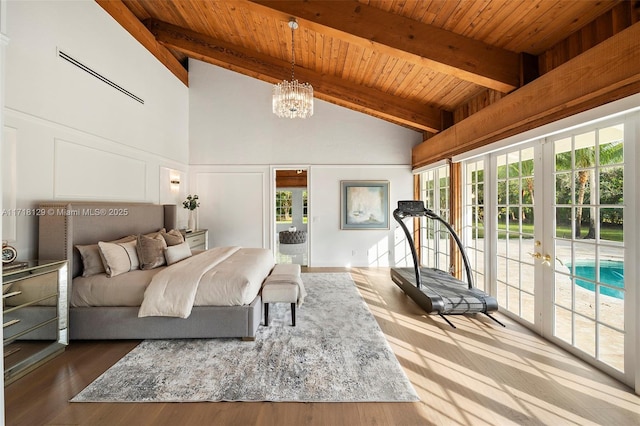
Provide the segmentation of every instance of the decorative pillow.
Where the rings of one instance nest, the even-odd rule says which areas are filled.
[[[83,271],[82,276],[86,277],[106,272],[98,244],[93,244],[89,245],[76,245],[76,247],[80,253],[83,265]],[[136,240],[136,236],[128,236],[109,242],[113,243],[118,243]]]
[[[83,265],[83,271],[82,276],[86,277],[102,273],[106,272],[105,271],[104,265],[100,256],[99,248],[97,244],[92,244],[90,245],[76,245],[76,247],[80,253]]]
[[[188,243],[184,242],[179,244],[167,247],[164,252],[167,264],[170,265],[177,262],[192,256],[192,253]]]
[[[163,236],[159,234],[153,238],[143,235],[139,235],[137,241],[137,251],[140,269],[149,270],[166,264],[166,260],[164,254],[164,250],[167,246]]]
[[[122,243],[98,242],[98,245],[106,273],[108,277],[113,277],[139,268],[139,263],[136,250],[137,240]]]
[[[181,232],[175,229],[173,229],[168,232],[161,232],[161,234],[165,240],[168,246],[172,246],[180,244],[184,242],[185,241],[183,236]]]
[[[119,243],[126,251],[129,257],[130,262],[131,266],[130,270],[135,270],[139,269],[139,261],[137,253],[137,236],[136,239],[127,242]]]
[[[154,238],[159,235],[163,233],[166,233],[166,228],[163,227],[157,231],[151,232],[143,235],[147,237]]]

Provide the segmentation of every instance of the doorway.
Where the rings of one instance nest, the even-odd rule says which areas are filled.
[[[309,261],[308,186],[307,168],[283,169],[275,169],[274,212],[274,243],[276,258],[276,263],[283,263],[298,264],[308,267]]]

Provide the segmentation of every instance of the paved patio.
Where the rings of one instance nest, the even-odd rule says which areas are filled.
[[[577,285],[572,285],[570,270],[567,265],[574,261],[595,260],[597,254],[600,260],[624,261],[624,249],[621,244],[611,243],[604,245],[597,245],[592,242],[574,242],[563,240],[556,240],[555,262],[549,264],[555,268],[555,335],[566,342],[571,343],[584,352],[622,371],[624,367],[624,299],[614,297],[592,291]],[[509,280],[511,285],[518,286],[518,276],[520,288],[529,292],[533,291],[533,258],[530,253],[540,252],[547,253],[534,246],[534,239],[511,240],[508,245],[499,243],[498,250],[500,257],[509,253],[509,259],[520,257],[525,264],[509,261],[504,266],[504,261],[498,261],[504,268],[508,268],[508,277],[517,277]],[[528,294],[510,290],[509,294],[501,294],[499,300],[502,306],[507,299],[512,312],[531,322],[535,316],[533,298]],[[545,289],[553,290],[553,282],[545,283]],[[519,296],[523,298],[523,303],[519,303]],[[575,258],[571,258],[572,248]],[[570,312],[572,307],[575,313]]]

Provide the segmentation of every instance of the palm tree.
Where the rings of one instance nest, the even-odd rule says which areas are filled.
[[[525,201],[527,197],[527,193],[529,194],[530,202],[533,206],[534,202],[534,161],[531,159],[527,160],[523,160],[519,162],[509,164],[509,177],[525,176],[522,179],[522,184],[520,190],[520,202],[524,204],[530,204]],[[522,208],[521,213],[521,218],[524,222],[526,219],[526,208]]]
[[[594,172],[593,168],[588,170],[582,170],[578,171],[578,192],[576,202],[579,206],[576,213],[575,232],[576,237],[580,237],[581,231],[581,226],[583,219],[583,207],[587,186],[593,189],[594,176]],[[584,237],[586,239],[591,238],[595,238],[595,211],[592,210],[590,216],[590,222],[588,234]],[[579,158],[584,158],[585,163],[588,159],[589,155],[580,156],[576,156],[576,160]],[[577,161],[576,162],[577,167],[580,167]],[[579,150],[582,152],[585,150]]]
[[[576,238],[581,238],[581,229],[583,218],[583,207],[588,188],[594,188],[595,175],[596,153],[595,147],[586,147],[574,151],[575,156],[573,168],[577,170],[577,192],[575,201],[577,206],[574,228]],[[623,144],[621,140],[615,142],[607,143],[599,146],[599,164],[613,164],[622,162],[623,158]],[[571,151],[556,154],[556,170],[571,170]],[[584,239],[595,238],[595,210],[592,206],[589,221],[589,230]],[[591,200],[593,205],[594,200]]]

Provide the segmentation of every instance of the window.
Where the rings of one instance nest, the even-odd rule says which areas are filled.
[[[276,191],[276,223],[292,223],[292,191]],[[306,213],[306,206],[305,208],[305,215]]]
[[[304,190],[302,194],[303,200],[303,223],[308,223],[308,194],[306,190]]]

